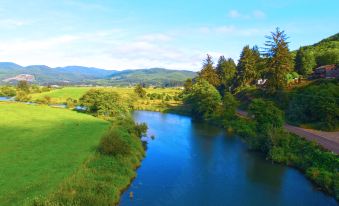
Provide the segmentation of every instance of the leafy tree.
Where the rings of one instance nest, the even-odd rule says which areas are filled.
[[[271,36],[266,36],[267,40],[265,44],[266,48],[265,56],[267,57],[267,71],[265,75],[268,80],[266,84],[269,93],[273,93],[284,88],[286,86],[287,82],[285,78],[286,74],[293,70],[293,57],[289,51],[288,44],[287,40],[288,38],[284,31],[281,31],[278,27],[275,32],[271,32]]]
[[[312,73],[314,68],[316,67],[316,61],[315,56],[312,51],[306,50],[304,48],[300,48],[297,52],[295,60],[295,70],[299,72],[300,74],[304,75],[308,75]]]
[[[184,86],[184,93],[189,93],[191,91],[193,84],[193,83],[192,79],[189,78],[185,81]]]
[[[249,86],[255,81],[258,76],[257,68],[258,58],[257,53],[253,50],[247,45],[243,49],[241,53],[239,61],[237,67],[237,85],[239,88],[247,86]]]
[[[236,65],[233,59],[232,58],[228,58],[227,61],[224,56],[220,56],[216,69],[216,71],[219,77],[220,81],[220,86],[219,90],[223,91],[226,89],[228,90],[232,85],[233,84],[233,80],[235,76],[236,72]]]
[[[85,107],[88,112],[94,113],[99,116],[114,117],[125,117],[129,112],[129,110],[128,105],[125,104],[121,98],[116,92],[102,89],[91,89],[80,98],[80,104]]]
[[[209,55],[207,55],[207,57],[204,61],[202,70],[197,74],[200,76],[198,77],[207,81],[212,85],[216,87],[217,87],[220,85],[220,81],[215,69],[213,65],[214,63],[211,56]]]
[[[205,120],[214,118],[220,109],[221,104],[222,106],[221,97],[219,93],[213,85],[209,84],[206,80],[202,79],[200,79],[192,86],[192,90],[185,98],[183,103],[191,105],[192,111],[191,111],[193,116],[197,118],[205,119]]]
[[[31,99],[31,97],[27,92],[19,90],[16,94],[15,99],[16,101],[25,102],[29,102]]]
[[[339,81],[337,80],[328,81],[324,80],[325,81],[318,81],[304,87],[296,89],[292,92],[291,98],[287,112],[287,116],[289,120],[299,124],[302,123],[313,124],[320,129],[333,130],[339,127]]]
[[[239,105],[239,103],[233,95],[229,92],[225,92],[223,98],[223,115],[222,115],[224,119],[229,120],[230,120],[235,116],[236,110]]]
[[[2,86],[4,87],[0,87],[0,96],[12,97],[16,95],[16,91],[14,87],[8,86]]]
[[[267,131],[271,128],[280,128],[283,126],[284,122],[284,114],[280,109],[275,106],[273,102],[261,99],[254,99],[250,105],[249,108],[249,112],[250,116],[252,116],[255,121],[257,125],[257,131],[263,133],[267,133]]]
[[[329,49],[324,52],[322,52],[316,59],[318,67],[319,66],[331,64],[339,64],[339,48],[335,49]]]
[[[137,84],[134,90],[134,91],[140,98],[144,98],[146,96],[146,92],[143,88],[141,84]]]
[[[24,92],[29,93],[30,91],[30,87],[27,81],[19,81],[17,85],[17,89]]]

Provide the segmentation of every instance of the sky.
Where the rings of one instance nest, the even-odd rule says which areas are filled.
[[[14,62],[23,66],[32,65],[47,65],[53,67],[72,65],[86,66],[114,70],[160,67],[171,69],[199,70],[206,55],[211,54],[216,62],[220,55],[238,60],[242,48],[246,45],[264,47],[265,37],[278,27],[285,31],[290,38],[290,49],[294,50],[304,45],[310,45],[339,32],[339,0],[239,0],[235,1],[223,0],[162,0],[28,0],[0,0],[0,62]]]

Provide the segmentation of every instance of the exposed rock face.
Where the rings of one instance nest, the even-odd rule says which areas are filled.
[[[35,79],[34,75],[26,74],[20,74],[14,77],[8,78],[3,80],[4,82],[19,81],[24,81],[31,82],[35,81]]]

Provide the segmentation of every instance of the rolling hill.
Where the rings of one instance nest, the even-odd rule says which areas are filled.
[[[19,79],[24,75],[33,75],[34,83],[41,84],[83,84],[106,85],[120,85],[122,86],[140,83],[159,86],[173,86],[182,85],[183,81],[188,78],[192,78],[196,76],[196,72],[181,70],[171,70],[160,68],[133,70],[124,70],[122,71],[108,70],[91,67],[71,66],[53,68],[43,65],[33,65],[25,67],[9,62],[0,62],[0,84],[5,84],[9,78],[12,83]]]

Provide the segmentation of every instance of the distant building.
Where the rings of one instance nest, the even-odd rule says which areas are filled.
[[[264,85],[266,83],[267,79],[258,79],[257,81],[256,79],[256,84],[259,85]]]
[[[327,78],[339,78],[339,65],[335,65],[336,64],[332,65],[326,65],[316,68],[313,73],[311,77],[312,79]]]

